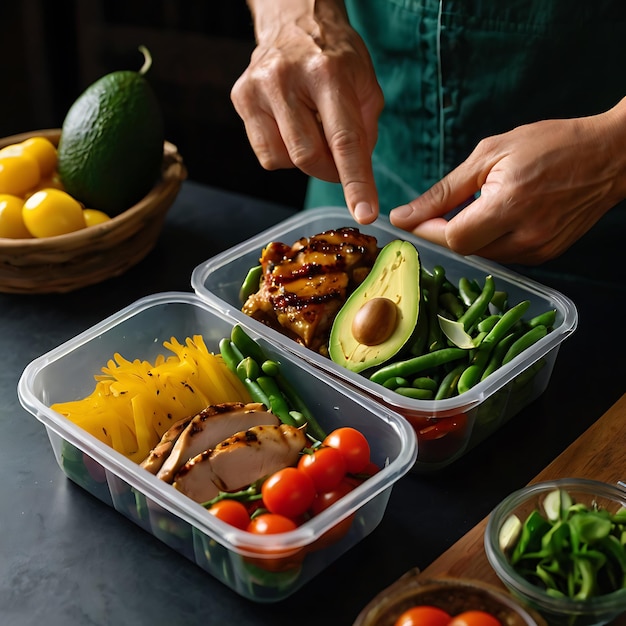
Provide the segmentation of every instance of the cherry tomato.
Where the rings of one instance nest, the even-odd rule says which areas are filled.
[[[105,213],[101,211],[93,209],[83,209],[83,215],[87,227],[93,226],[99,224],[109,221],[111,218]]]
[[[355,486],[346,478],[340,482],[338,486],[332,490],[317,494],[314,500],[310,510],[313,515],[317,515],[329,507],[351,491]],[[349,531],[356,514],[351,514],[333,526],[316,540],[311,547],[312,550],[319,550],[335,543],[345,536]]]
[[[23,205],[22,216],[26,226],[34,237],[46,237],[59,235],[75,231],[86,227],[81,204],[64,191],[50,188],[41,190],[32,195]]]
[[[294,467],[287,467],[274,473],[263,483],[261,491],[264,505],[271,512],[290,518],[295,518],[307,511],[311,505],[315,496],[315,486],[311,478],[305,473]]]
[[[37,185],[40,179],[40,170],[37,161],[28,154],[5,153],[0,158],[0,193],[6,193],[18,196],[21,196],[29,190]]]
[[[366,438],[360,431],[350,427],[342,427],[333,431],[324,439],[323,445],[338,449],[344,457],[348,473],[360,473],[367,467],[370,460],[370,448]]]
[[[454,616],[448,624],[448,626],[501,626],[501,622],[496,617],[489,613],[478,610],[470,610]]]
[[[246,506],[242,503],[236,500],[229,499],[225,499],[217,502],[208,509],[209,512],[219,519],[239,529],[246,530],[250,522],[250,518]]]
[[[318,493],[329,491],[335,488],[345,476],[347,468],[346,462],[340,451],[335,448],[329,447],[320,447],[312,453],[302,455],[298,463],[298,469],[308,475],[312,480]]]
[[[336,502],[355,488],[355,485],[347,479],[344,479],[332,490],[316,494],[316,495],[311,505],[310,510],[313,515],[317,515]]]
[[[428,419],[425,423],[416,425],[417,435],[419,440],[433,440],[442,438],[448,434],[463,430],[466,425],[467,419],[465,414],[462,413],[454,416],[437,419]]]
[[[31,234],[25,226],[22,216],[22,212],[23,200],[19,197],[8,194],[0,194],[0,237],[11,238],[32,238]]]
[[[395,623],[395,626],[448,626],[451,616],[444,610],[434,606],[423,605],[413,607],[402,613]]]
[[[296,522],[280,514],[268,513],[264,513],[251,520],[247,527],[247,531],[252,533],[261,535],[276,534],[284,532],[288,532],[297,528]]]

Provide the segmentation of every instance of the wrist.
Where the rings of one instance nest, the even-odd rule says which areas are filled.
[[[618,196],[617,200],[618,202],[626,198],[626,96],[612,108],[600,116],[604,118],[604,125],[607,139],[606,143],[609,157],[614,174],[614,192]]]
[[[282,28],[289,25],[295,25],[304,30],[311,33],[317,32],[323,22],[336,23],[341,20],[348,22],[345,6],[343,0],[247,0],[253,18],[256,41],[260,44],[266,41],[273,41]]]

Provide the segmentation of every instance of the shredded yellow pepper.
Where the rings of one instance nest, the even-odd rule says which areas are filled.
[[[247,402],[251,400],[246,388],[236,375],[231,372],[223,361],[221,355],[210,353],[201,335],[194,335],[182,344],[173,337],[163,345],[174,355],[159,355],[153,363],[139,360],[129,361],[117,352],[102,370],[102,374],[95,375],[96,385],[92,393],[83,399],[54,404],[51,408],[116,450],[137,463],[142,461],[174,422],[197,413],[209,405],[236,401]]]

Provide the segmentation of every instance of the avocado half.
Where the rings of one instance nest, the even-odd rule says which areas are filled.
[[[332,361],[354,372],[360,372],[388,361],[402,349],[414,332],[419,312],[420,294],[420,262],[417,250],[410,242],[394,240],[382,248],[368,276],[350,296],[336,316],[331,330],[329,342],[329,355]]]

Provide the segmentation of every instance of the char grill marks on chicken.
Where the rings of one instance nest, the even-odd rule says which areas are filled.
[[[334,318],[349,296],[368,274],[379,252],[376,238],[362,233],[356,228],[346,227],[323,232],[309,238],[302,238],[291,246],[278,242],[272,242],[264,249],[260,260],[263,271],[263,277],[259,291],[249,297],[243,306],[243,312],[314,350],[324,352]]]

